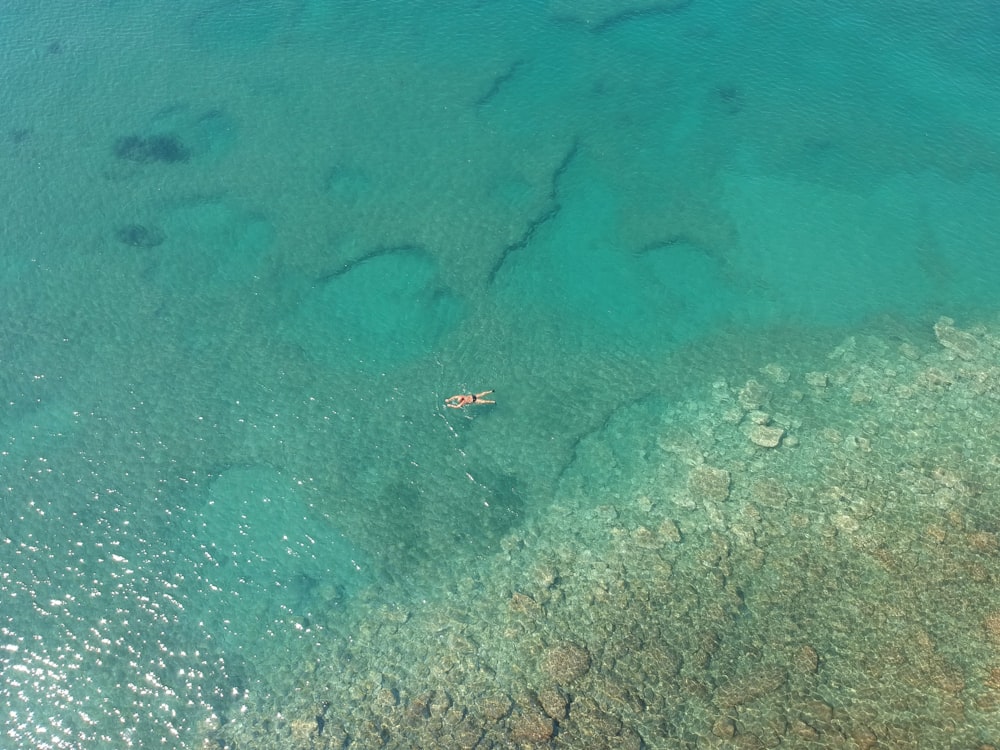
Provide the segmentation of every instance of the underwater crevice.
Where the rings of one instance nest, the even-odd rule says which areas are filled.
[[[694,0],[667,0],[663,2],[651,3],[635,3],[630,7],[602,16],[600,12],[590,13],[577,9],[554,13],[551,17],[556,24],[580,27],[593,34],[602,34],[624,24],[680,12],[687,9]]]
[[[652,391],[613,406],[595,427],[579,434],[575,437],[568,447],[570,457],[561,468],[555,478],[555,486],[561,485],[564,476],[578,460],[578,450],[581,444],[590,437],[601,433],[606,430],[617,413],[648,401],[656,397],[658,391]]]
[[[511,254],[528,246],[539,229],[557,216],[561,209],[561,204],[558,199],[559,185],[560,179],[574,160],[579,151],[579,138],[574,138],[569,149],[561,161],[553,171],[550,181],[550,191],[547,197],[550,204],[548,208],[533,219],[529,221],[525,230],[517,240],[505,246],[495,262],[488,275],[488,283],[492,284]]]
[[[516,73],[520,67],[524,64],[524,60],[514,60],[506,70],[495,77],[491,86],[488,90],[475,101],[475,106],[480,107],[489,104],[500,92],[505,85]]]
[[[359,266],[367,262],[380,257],[397,254],[412,254],[424,256],[430,255],[425,249],[417,245],[400,245],[375,248],[353,259],[347,261],[339,268],[321,276],[317,279],[317,283],[324,283],[345,275]]]
[[[602,34],[623,24],[634,21],[644,20],[654,17],[677,13],[683,11],[691,5],[694,0],[679,0],[675,2],[669,2],[629,9],[606,17],[589,30],[595,34]]]

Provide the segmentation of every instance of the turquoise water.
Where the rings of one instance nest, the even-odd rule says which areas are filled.
[[[5,747],[241,747],[501,747],[515,745],[702,747],[740,737],[761,743],[906,746],[999,742],[1000,627],[996,434],[1000,204],[1000,16],[993,3],[791,3],[607,0],[489,3],[186,0],[182,2],[8,3],[0,13],[0,190],[5,208],[0,251],[0,560],[0,703]],[[445,410],[446,396],[495,388],[496,407]],[[782,430],[781,446],[767,447],[766,427]],[[587,652],[584,671],[562,665]]]

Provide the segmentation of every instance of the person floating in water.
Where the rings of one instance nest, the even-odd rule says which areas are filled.
[[[462,394],[451,396],[445,400],[445,404],[450,408],[460,408],[472,404],[495,404],[495,401],[486,399],[483,397],[495,392],[492,389],[475,394]]]

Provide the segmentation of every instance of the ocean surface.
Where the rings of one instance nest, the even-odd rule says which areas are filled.
[[[0,9],[0,743],[4,748],[751,747],[982,747],[1000,745],[1000,13],[996,2],[656,0],[371,1],[305,0],[9,0]],[[497,404],[446,409],[447,396],[490,390]]]

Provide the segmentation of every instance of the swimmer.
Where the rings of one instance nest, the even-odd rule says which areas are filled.
[[[495,391],[491,389],[477,394],[461,394],[450,397],[445,400],[445,404],[450,408],[462,408],[467,405],[474,404],[495,404],[495,400],[489,400],[482,397],[493,393]]]

